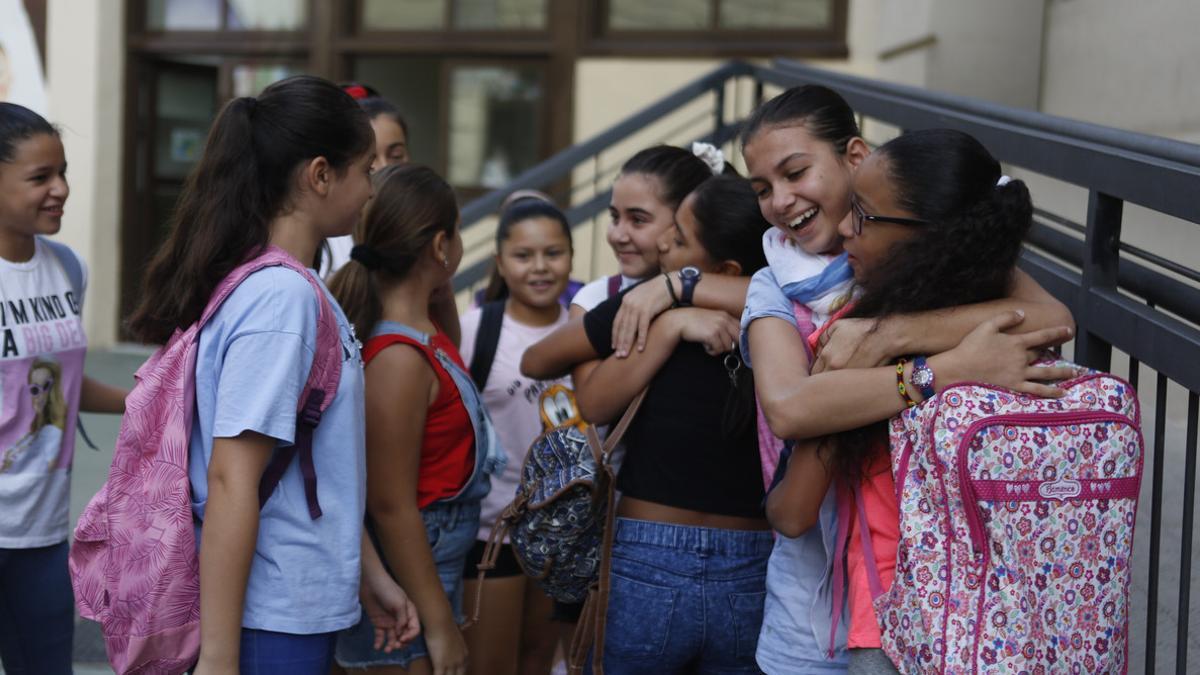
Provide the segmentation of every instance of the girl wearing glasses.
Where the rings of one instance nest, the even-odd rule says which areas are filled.
[[[750,350],[760,356],[756,380],[760,401],[772,431],[783,438],[800,440],[785,466],[779,486],[768,496],[768,516],[784,536],[798,536],[819,522],[821,531],[828,531],[829,485],[836,480],[859,485],[882,584],[891,584],[899,526],[883,422],[906,408],[905,392],[914,402],[961,381],[981,381],[1041,396],[1056,396],[1058,390],[1039,382],[1070,377],[1068,369],[1029,367],[1026,350],[1070,339],[1067,325],[1008,336],[1002,332],[1021,325],[1024,313],[1006,310],[1004,298],[1016,285],[1015,264],[1033,215],[1028,191],[1019,180],[997,185],[1001,167],[982,145],[968,135],[947,129],[909,133],[884,145],[862,161],[853,174],[849,214],[839,225],[846,261],[854,277],[854,301],[825,327],[826,336],[844,321],[860,320],[872,325],[901,314],[933,321],[956,314],[951,309],[972,304],[993,314],[949,349],[906,349],[903,353],[932,353],[900,368],[872,363],[799,377],[781,364],[798,361],[806,365],[813,350],[822,349],[818,339],[804,344],[791,324],[774,315],[749,324]],[[895,672],[880,648],[880,633],[871,602],[857,521],[850,524],[847,555],[849,672]],[[902,393],[897,388],[897,372],[907,386]],[[835,625],[827,636],[832,650]],[[787,297],[778,297],[775,305],[786,305]],[[771,292],[763,283],[756,290]]]

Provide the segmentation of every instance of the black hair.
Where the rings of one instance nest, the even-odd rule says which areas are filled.
[[[407,123],[397,107],[381,95],[379,91],[367,84],[356,82],[346,82],[338,85],[355,99],[371,120],[381,115],[386,115],[392,118],[402,129],[407,139],[409,132]]]
[[[510,204],[501,214],[495,236],[495,251],[499,254],[502,243],[508,239],[514,225],[530,219],[539,218],[546,218],[554,221],[560,225],[568,243],[568,252],[573,254],[573,246],[571,228],[565,215],[558,207],[551,203],[535,196],[521,197]],[[509,297],[509,290],[505,281],[499,272],[498,266],[494,264],[488,284],[482,298],[484,303]]]
[[[740,138],[743,149],[763,127],[803,125],[813,137],[831,144],[839,155],[846,152],[849,142],[860,134],[854,111],[842,97],[831,89],[820,85],[807,84],[791,88],[760,105],[744,122]]]
[[[741,265],[741,276],[750,276],[767,264],[762,247],[762,234],[771,227],[762,215],[754,190],[748,180],[736,175],[720,175],[704,181],[691,194],[692,211],[697,224],[696,235],[709,257],[715,261],[732,260]],[[739,438],[753,429],[756,420],[753,372],[739,362],[734,377],[734,384],[726,398],[721,425],[722,433],[727,440]]]
[[[706,163],[689,151],[669,145],[659,145],[641,150],[624,163],[621,169],[621,175],[638,174],[652,176],[658,179],[660,186],[660,198],[673,210],[677,208],[684,198],[703,182],[713,176],[712,171]]]
[[[749,276],[767,264],[762,247],[762,233],[771,227],[762,215],[753,188],[747,179],[734,175],[720,175],[704,181],[691,193],[692,209],[698,225],[697,237],[710,258],[716,261],[732,260],[741,265],[743,276]]]
[[[186,181],[170,223],[170,233],[149,264],[143,285],[145,292],[128,325],[133,335],[146,342],[165,343],[177,328],[185,328],[198,319],[216,285],[239,264],[264,249],[270,238],[270,222],[289,206],[296,168],[318,157],[325,157],[334,171],[343,172],[373,148],[373,133],[366,115],[350,95],[324,79],[304,75],[290,77],[267,87],[258,97],[238,97],[225,105],[212,125],[201,158]]]
[[[60,135],[58,130],[42,116],[30,109],[17,104],[6,102],[0,102],[0,163],[7,163],[12,161],[16,152],[16,147],[20,142],[39,135],[45,134],[58,138]]]
[[[1026,185],[1017,179],[998,187],[1001,165],[977,139],[956,130],[937,129],[905,133],[877,149],[901,206],[927,224],[914,226],[916,234],[893,248],[886,259],[860,283],[861,296],[847,316],[881,319],[894,314],[921,312],[983,302],[1004,297],[1010,289],[1023,240],[1032,225],[1032,201]],[[843,475],[860,476],[876,434],[886,433],[883,422],[839,435],[836,461]]]

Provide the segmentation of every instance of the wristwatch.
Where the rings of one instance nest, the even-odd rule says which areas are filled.
[[[679,302],[681,306],[687,307],[692,305],[693,296],[695,287],[702,277],[702,272],[696,267],[692,266],[688,266],[681,269],[679,273],[681,285],[681,290]]]
[[[934,387],[935,377],[933,370],[929,366],[925,356],[919,356],[913,359],[913,366],[910,378],[911,383],[920,391],[923,398],[927,400],[932,398],[937,394]]]

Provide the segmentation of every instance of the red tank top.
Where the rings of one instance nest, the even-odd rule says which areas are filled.
[[[435,350],[440,350],[461,366],[463,362],[458,350],[442,332],[432,335],[429,347],[404,335],[389,333],[368,339],[363,350],[363,358],[367,364],[383,349],[394,344],[406,344],[418,349],[428,360],[437,378],[439,387],[437,397],[428,409],[420,454],[417,490],[418,508],[423,508],[441,499],[452,497],[460,491],[473,472],[475,461],[475,449],[474,428],[457,388],[449,373],[438,360]]]

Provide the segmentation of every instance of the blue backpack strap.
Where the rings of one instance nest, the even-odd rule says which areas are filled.
[[[48,247],[58,260],[67,276],[77,300],[78,305],[82,308],[85,291],[83,267],[79,259],[73,251],[63,243],[52,240],[46,237],[38,236],[39,240]]]
[[[473,356],[470,366],[470,375],[478,390],[482,392],[486,385],[496,354],[501,332],[506,301],[501,299],[482,304],[480,322],[477,330]]]

